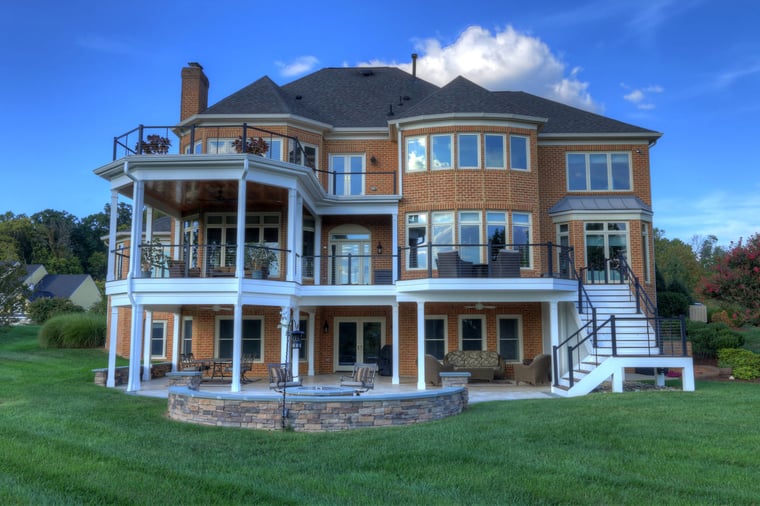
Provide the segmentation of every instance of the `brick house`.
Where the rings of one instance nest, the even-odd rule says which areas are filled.
[[[182,68],[181,121],[168,127],[139,127],[115,140],[113,161],[94,171],[110,183],[113,211],[120,196],[131,198],[135,212],[129,239],[119,243],[113,226],[107,292],[110,302],[108,345],[113,363],[117,354],[131,358],[129,390],[140,389],[140,360],[145,374],[151,359],[178,362],[181,353],[232,359],[234,370],[245,353],[256,356],[253,374],[266,376],[266,364],[289,359],[289,328],[305,331],[304,345],[295,355],[294,375],[319,375],[349,370],[355,362],[375,362],[388,357],[391,382],[410,375],[425,389],[424,354],[443,359],[450,350],[498,350],[509,378],[515,365],[542,353],[553,355],[553,389],[564,395],[580,395],[627,367],[692,367],[677,339],[666,353],[653,305],[655,292],[649,152],[662,134],[521,92],[491,92],[459,76],[441,88],[394,67],[326,68],[279,87],[266,76],[208,107],[209,80],[198,63]],[[152,245],[142,208],[160,210],[172,218],[168,239]],[[232,392],[241,386],[233,373]]]

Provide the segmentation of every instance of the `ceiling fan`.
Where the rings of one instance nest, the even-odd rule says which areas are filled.
[[[485,309],[494,309],[495,307],[496,306],[485,305],[481,303],[476,303],[475,305],[465,306],[465,308],[478,310],[479,311]]]

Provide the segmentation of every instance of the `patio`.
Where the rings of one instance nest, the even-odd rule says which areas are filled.
[[[555,398],[549,384],[535,386],[523,384],[515,385],[514,382],[501,383],[474,382],[468,385],[468,402],[472,403],[502,400],[535,399],[540,398]],[[401,377],[399,385],[392,385],[390,377],[382,376],[376,376],[374,389],[359,396],[363,398],[370,398],[374,396],[385,396],[391,394],[423,392],[417,389],[416,377]],[[161,398],[168,398],[168,387],[169,379],[164,377],[142,383],[137,395]],[[241,385],[241,393],[251,395],[270,395],[274,398],[281,398],[280,394],[269,389],[269,384],[267,378],[256,378],[256,381]],[[341,374],[332,374],[328,375],[301,376],[303,386],[314,386],[318,385],[331,386],[339,385]],[[216,393],[222,394],[230,392],[230,383],[218,381],[203,381],[199,387],[199,392]],[[424,392],[440,391],[441,387],[428,386]],[[126,384],[117,388],[126,389]]]

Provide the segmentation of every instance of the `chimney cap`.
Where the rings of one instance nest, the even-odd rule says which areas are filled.
[[[190,62],[187,64],[191,67],[193,67],[198,68],[202,70],[204,68],[197,62]]]

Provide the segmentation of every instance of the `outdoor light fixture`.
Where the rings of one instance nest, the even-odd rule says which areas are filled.
[[[376,250],[378,255],[381,255],[383,251],[383,247],[381,243],[379,241],[376,248]]]
[[[328,334],[329,330],[329,326],[327,321],[325,320],[323,327],[323,332],[324,334]]]
[[[375,156],[373,156],[375,155],[371,156],[370,161],[373,165],[377,164],[377,160]]]
[[[301,350],[302,346],[302,341],[304,337],[305,333],[300,330],[295,330],[291,332],[292,345],[293,349]]]

